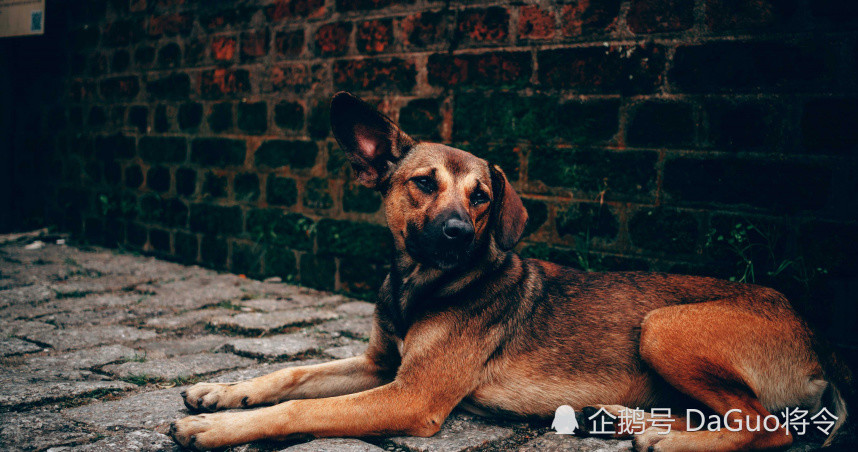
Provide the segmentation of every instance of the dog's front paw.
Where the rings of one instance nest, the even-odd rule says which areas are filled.
[[[239,413],[216,413],[191,416],[175,421],[170,425],[169,434],[175,442],[184,447],[195,450],[207,450],[245,442],[240,437],[248,432],[242,432],[242,424]]]
[[[203,411],[213,411],[232,408],[239,408],[248,406],[247,397],[240,397],[236,395],[235,386],[230,384],[206,383],[200,383],[194,385],[181,393],[185,406],[190,410],[194,412]]]
[[[209,444],[209,433],[212,429],[213,423],[207,418],[207,414],[206,415],[191,416],[172,422],[169,430],[169,434],[175,442],[183,447],[195,450],[206,450],[214,446]]]
[[[634,436],[634,447],[636,451],[645,452],[657,450],[661,450],[661,448],[655,445],[668,437],[670,430],[656,427],[649,427],[641,433]]]

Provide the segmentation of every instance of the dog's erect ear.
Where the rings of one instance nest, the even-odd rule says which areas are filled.
[[[379,188],[382,182],[389,176],[389,172],[395,162],[401,158],[416,142],[398,128],[393,121],[367,103],[346,92],[340,92],[333,97],[330,115],[333,134],[344,151],[356,173],[358,181],[370,188]]]
[[[503,171],[497,165],[490,165],[494,202],[493,209],[494,233],[497,244],[505,251],[513,248],[522,237],[527,221],[528,215],[519,196],[508,181]]]

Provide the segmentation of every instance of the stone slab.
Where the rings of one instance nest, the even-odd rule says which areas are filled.
[[[553,432],[549,432],[537,437],[521,446],[518,450],[520,452],[625,452],[633,449],[633,445],[631,440],[600,439],[592,437],[579,437],[571,435],[559,435]]]
[[[341,304],[349,299],[341,295],[333,294],[317,291],[310,289],[302,288],[302,292],[284,297],[289,303],[307,307],[329,307]]]
[[[97,252],[79,252],[70,257],[76,260],[81,268],[91,271],[106,274],[120,274],[137,276],[151,281],[170,280],[187,277],[193,275],[215,275],[216,272],[195,266],[186,266],[154,258],[130,254],[124,254],[115,250],[97,249]]]
[[[38,371],[17,368],[5,370],[0,376],[0,407],[13,407],[25,405],[45,403],[84,396],[93,393],[132,390],[135,386],[125,382],[109,380],[100,375],[85,371]]]
[[[26,304],[31,305],[46,301],[54,297],[54,292],[45,284],[34,284],[21,287],[17,287],[0,291],[0,309],[12,305]]]
[[[457,452],[482,447],[492,442],[503,440],[512,436],[515,432],[511,429],[490,424],[470,413],[454,412],[445,422],[439,432],[429,438],[404,436],[389,438],[389,441],[399,446],[405,447],[414,452]]]
[[[65,313],[80,313],[87,311],[101,310],[115,312],[124,308],[135,307],[143,298],[142,294],[128,293],[119,294],[104,294],[90,295],[83,297],[52,300],[35,306],[26,304],[11,306],[0,312],[0,317],[6,317],[20,319],[33,319],[37,318],[41,321],[49,320],[49,316]]]
[[[37,352],[43,350],[43,348],[30,342],[15,338],[8,338],[6,339],[0,339],[0,356],[9,356]]]
[[[248,300],[243,300],[238,303],[242,308],[246,308],[246,310],[251,311],[273,312],[278,311],[290,310],[303,307],[287,299],[263,298],[258,299]]]
[[[4,275],[0,275],[0,291],[27,286],[31,284],[26,282],[19,279],[13,278],[9,273]],[[5,306],[5,304],[0,304],[0,306]]]
[[[146,320],[145,326],[163,330],[180,329],[185,329],[197,324],[206,323],[212,319],[218,317],[226,316],[234,312],[228,309],[215,308],[213,309],[206,309],[192,310],[179,314],[156,317]]]
[[[257,363],[253,360],[226,353],[200,353],[200,354],[148,360],[141,362],[135,361],[105,366],[102,370],[122,378],[134,376],[146,376],[166,380],[170,380],[178,378],[188,378],[193,376],[209,374],[218,371],[250,366]]]
[[[344,318],[315,325],[312,329],[326,333],[334,337],[344,336],[353,338],[368,339],[372,330],[374,320],[370,317],[353,317],[349,318]]]
[[[289,358],[323,348],[326,344],[323,339],[301,332],[285,334],[261,338],[255,338],[235,339],[229,342],[224,346],[224,350],[244,356],[267,359],[278,359]]]
[[[329,348],[323,350],[323,353],[338,359],[342,359],[362,355],[366,350],[368,346],[368,342],[350,340],[347,344]]]
[[[230,337],[219,335],[207,335],[194,338],[180,338],[163,341],[151,342],[141,345],[143,355],[148,358],[161,358],[215,351],[231,340]]]
[[[86,327],[68,328],[55,331],[42,331],[24,335],[26,339],[49,345],[58,350],[71,350],[106,344],[125,343],[156,338],[157,334],[150,330],[115,325],[113,326],[104,326],[97,328]]]
[[[196,276],[168,282],[141,285],[136,287],[137,291],[150,295],[146,302],[150,305],[163,307],[178,310],[198,309],[207,306],[211,306],[226,301],[236,301],[241,298],[244,293],[240,288],[244,283],[241,279],[231,275],[214,275],[210,276]]]
[[[166,433],[170,422],[178,418],[188,415],[179,393],[188,387],[184,386],[161,390],[136,394],[117,400],[95,402],[90,404],[60,411],[64,417],[71,420],[88,424],[100,429],[117,429],[121,428],[142,429],[154,429],[160,433]]]
[[[380,452],[385,450],[374,445],[356,439],[342,438],[325,438],[323,439],[318,439],[283,449],[279,452]]]
[[[27,264],[16,269],[17,271],[12,274],[17,281],[23,285],[30,285],[32,284],[49,286],[56,283],[71,279],[86,277],[97,277],[101,275],[96,272],[92,272],[74,265],[70,265],[63,262],[58,263],[38,260],[33,263]],[[57,294],[50,290],[50,297],[54,297]]]
[[[218,317],[209,321],[209,325],[215,328],[250,334],[258,334],[278,331],[291,326],[300,326],[314,324],[326,320],[337,318],[337,314],[333,311],[320,309],[295,309],[295,310],[264,313],[258,312],[242,313],[230,316]]]
[[[95,439],[97,434],[88,432],[73,422],[53,412],[39,410],[25,413],[15,412],[0,413],[0,444],[5,451],[14,450],[43,450],[52,446],[86,443]]]
[[[350,301],[342,304],[336,307],[336,311],[353,316],[370,316],[374,315],[375,309],[375,304],[361,301]]]
[[[36,369],[58,369],[62,368],[81,369],[85,369],[96,368],[108,364],[123,360],[132,359],[138,354],[134,349],[120,345],[107,345],[103,346],[66,353],[59,355],[34,357],[27,361],[26,367]]]
[[[54,330],[56,327],[47,323],[35,321],[17,320],[9,321],[0,322],[0,337],[11,337],[15,336],[20,337],[24,337]]]
[[[86,327],[100,328],[106,325],[113,325],[139,319],[146,315],[129,309],[120,309],[81,310],[77,311],[63,312],[40,317],[39,320],[51,323],[62,329]]]
[[[80,278],[70,279],[50,286],[58,298],[62,298],[81,297],[90,294],[119,291],[131,289],[140,284],[148,282],[148,278],[140,276],[116,274],[107,274],[103,276],[91,278]]]
[[[178,451],[182,450],[172,439],[163,434],[148,430],[136,430],[111,436],[102,439],[93,443],[74,447],[61,447],[48,449],[48,452],[159,452]]]

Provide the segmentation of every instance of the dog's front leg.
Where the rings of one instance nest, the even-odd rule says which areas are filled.
[[[207,411],[275,404],[285,400],[294,399],[329,397],[359,392],[379,386],[392,380],[400,361],[399,353],[394,342],[380,327],[377,321],[373,327],[369,345],[365,353],[361,356],[315,365],[288,368],[246,381],[235,383],[202,383],[194,385],[182,394],[185,405],[192,411]]]
[[[205,414],[185,418],[172,424],[170,433],[177,442],[183,446],[204,450],[264,439],[282,439],[295,434],[310,434],[316,436],[344,436],[348,437],[387,434],[402,434],[420,436],[430,436],[437,432],[446,417],[456,404],[457,400],[435,398],[416,388],[403,387],[400,383],[394,382],[360,393],[322,399],[293,400],[273,406],[250,411]]]
[[[321,364],[283,369],[254,379],[236,383],[198,383],[182,393],[185,405],[192,411],[213,411],[221,409],[240,408],[278,403],[284,400],[293,399],[328,397],[358,392],[376,387],[390,380],[385,380],[385,373],[376,361],[365,355]]]
[[[182,445],[205,449],[215,448],[263,439],[278,439],[297,434],[308,434],[318,436],[360,436],[384,434],[401,434],[429,436],[436,432],[454,407],[477,387],[483,366],[492,347],[475,347],[475,335],[453,330],[441,320],[413,326],[404,342],[402,363],[393,382],[363,392],[320,399],[291,400],[278,405],[250,411],[207,414],[188,417],[175,422],[171,428],[172,437]]]

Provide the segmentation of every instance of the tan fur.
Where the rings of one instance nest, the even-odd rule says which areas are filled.
[[[239,384],[196,384],[183,395],[188,408],[196,411],[276,404],[251,411],[190,416],[175,423],[170,433],[181,445],[207,449],[262,439],[278,439],[297,434],[321,436],[354,436],[400,434],[426,436],[434,434],[457,404],[483,414],[550,418],[558,406],[604,406],[615,413],[623,407],[660,408],[705,407],[721,415],[734,408],[763,416],[787,406],[818,407],[828,383],[813,349],[812,334],[781,294],[765,288],[706,278],[649,273],[584,273],[542,261],[522,259],[507,249],[520,238],[527,216],[520,200],[500,170],[465,152],[442,145],[413,142],[389,120],[354,98],[340,93],[332,105],[333,129],[363,183],[385,191],[385,209],[396,249],[391,270],[380,291],[369,348],[364,356],[325,364],[287,369]],[[783,432],[687,432],[678,424],[667,435],[652,427],[634,438],[640,450],[745,450],[786,446],[793,438]],[[417,234],[424,234],[436,217],[454,209],[465,210],[476,231],[466,264],[447,268],[432,263],[431,257],[409,253]],[[438,189],[427,192],[414,183],[414,176],[431,175]],[[474,203],[470,194],[477,189],[489,191],[490,203]]]

